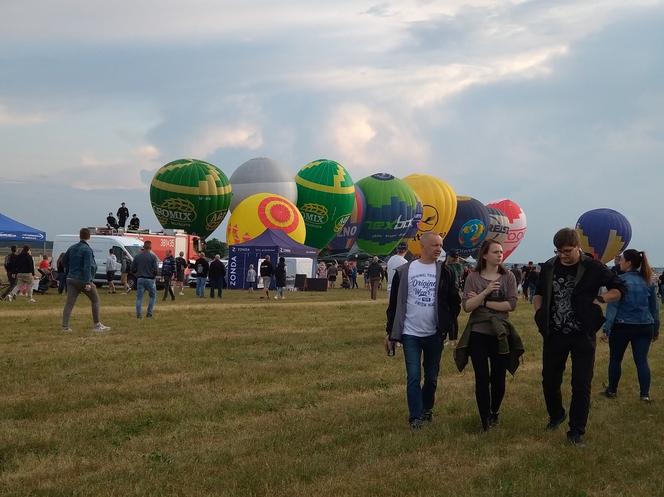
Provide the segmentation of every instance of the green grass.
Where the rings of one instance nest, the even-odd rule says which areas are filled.
[[[586,448],[567,446],[563,429],[550,434],[543,429],[547,419],[541,392],[541,339],[533,327],[531,308],[522,302],[512,318],[526,342],[524,362],[514,378],[509,377],[499,428],[482,435],[474,401],[472,367],[459,374],[453,366],[450,346],[444,353],[434,422],[415,434],[408,429],[402,353],[389,359],[382,350],[386,301],[371,302],[365,290],[287,294],[286,301],[261,301],[258,293],[226,292],[222,301],[193,299],[193,289],[175,302],[158,302],[154,319],[136,322],[133,309],[134,295],[108,295],[101,289],[102,321],[113,329],[104,335],[91,332],[89,303],[81,296],[71,323],[73,334],[59,332],[63,298],[54,293],[36,297],[38,304],[0,302],[0,495],[5,496],[448,496],[554,497],[569,496],[664,496],[664,478],[660,469],[664,445],[660,430],[664,420],[663,357],[659,341],[650,352],[653,382],[651,406],[640,403],[632,358],[626,355],[618,399],[611,400],[598,396],[606,377],[607,345],[599,344]],[[565,375],[564,398],[569,403],[569,371]]]

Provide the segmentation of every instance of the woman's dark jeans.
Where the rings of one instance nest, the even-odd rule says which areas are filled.
[[[639,325],[615,324],[609,338],[609,346],[610,354],[608,370],[608,375],[609,381],[608,390],[616,393],[621,375],[621,363],[628,345],[631,344],[633,358],[636,366],[641,396],[649,396],[649,391],[651,380],[651,375],[648,360],[648,354],[653,335],[653,325]]]
[[[471,331],[469,346],[471,359],[475,374],[475,396],[481,421],[485,426],[490,413],[498,413],[505,393],[505,380],[508,356],[498,354],[498,337]]]

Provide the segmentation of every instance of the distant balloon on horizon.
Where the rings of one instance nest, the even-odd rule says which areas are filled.
[[[257,193],[273,193],[281,196],[296,204],[297,200],[297,188],[291,173],[274,160],[264,157],[258,157],[249,160],[238,166],[231,176],[230,181],[233,191],[233,195],[230,206],[231,213],[243,199]]]

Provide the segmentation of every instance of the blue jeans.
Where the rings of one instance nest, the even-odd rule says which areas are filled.
[[[207,278],[205,277],[197,277],[196,280],[196,296],[200,298],[204,298],[205,289]]]
[[[609,346],[610,354],[608,370],[608,375],[609,381],[608,390],[616,393],[621,375],[621,363],[625,353],[627,346],[631,343],[633,358],[636,366],[641,396],[648,396],[650,387],[651,377],[650,369],[648,363],[648,354],[653,334],[653,325],[614,325],[614,327],[609,337]]]
[[[136,316],[142,316],[142,303],[145,290],[149,295],[149,301],[146,315],[150,317],[153,315],[153,310],[155,305],[157,294],[155,279],[145,278],[138,278],[136,285]]]
[[[437,334],[426,337],[418,337],[410,335],[402,335],[402,340],[407,376],[407,398],[409,413],[409,421],[422,418],[423,412],[433,408],[441,357],[444,345],[442,337]],[[423,367],[424,373],[424,381],[421,385],[421,373]]]

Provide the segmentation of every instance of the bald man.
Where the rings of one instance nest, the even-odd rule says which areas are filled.
[[[395,272],[392,282],[388,307],[385,344],[388,354],[393,355],[395,342],[402,342],[407,373],[407,396],[409,415],[409,424],[412,430],[420,429],[424,422],[432,421],[437,381],[445,338],[456,339],[456,320],[460,311],[460,298],[455,273],[442,262],[438,260],[442,250],[442,238],[436,233],[425,233],[420,239],[421,257],[398,267]],[[424,370],[424,383],[420,381]]]

